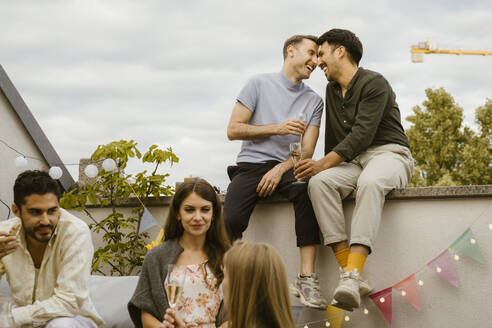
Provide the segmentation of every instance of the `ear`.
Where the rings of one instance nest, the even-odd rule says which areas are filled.
[[[340,46],[336,49],[337,53],[337,57],[339,58],[343,58],[347,54],[346,49],[344,46]]]
[[[290,44],[287,48],[287,53],[288,57],[293,57],[294,55],[295,50],[295,46],[291,44],[291,46]]]
[[[12,203],[11,208],[12,208],[12,212],[13,212],[15,216],[20,217],[21,211],[19,207],[14,203]]]

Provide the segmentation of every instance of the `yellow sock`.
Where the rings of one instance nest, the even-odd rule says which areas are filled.
[[[347,265],[348,257],[350,252],[350,248],[346,248],[335,252],[335,256],[338,263],[340,267],[344,269]]]
[[[366,260],[366,256],[360,253],[354,252],[350,252],[349,256],[348,254],[347,266],[345,270],[347,272],[348,272],[356,268],[358,273],[360,274],[361,273],[364,266],[364,264]]]

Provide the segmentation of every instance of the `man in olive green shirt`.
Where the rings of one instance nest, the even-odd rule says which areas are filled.
[[[295,173],[297,178],[304,179],[310,177],[308,190],[325,244],[331,246],[342,270],[340,282],[335,291],[333,305],[349,310],[360,306],[360,295],[370,291],[365,282],[361,283],[360,276],[366,258],[371,252],[376,234],[378,230],[386,194],[396,188],[406,188],[412,174],[413,164],[408,141],[401,124],[400,114],[394,93],[388,81],[381,74],[358,67],[362,54],[362,44],[355,34],[347,30],[333,29],[324,34],[318,39],[319,51],[319,65],[329,82],[326,89],[326,113],[325,156],[319,160],[307,159],[297,163]],[[354,191],[356,203],[352,220],[350,241],[346,233],[342,200]]]

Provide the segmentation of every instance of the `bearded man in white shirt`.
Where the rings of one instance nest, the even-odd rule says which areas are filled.
[[[0,275],[6,273],[12,296],[16,304],[12,311],[15,327],[39,327],[54,328],[62,327],[89,328],[104,327],[104,323],[96,311],[89,297],[89,281],[93,251],[90,231],[84,222],[58,206],[61,194],[58,183],[45,172],[39,171],[25,171],[18,176],[14,185],[14,202],[11,207],[16,217],[0,223]]]

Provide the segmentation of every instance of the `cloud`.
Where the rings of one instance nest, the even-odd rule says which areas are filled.
[[[492,50],[492,35],[489,22],[492,12],[492,4],[481,1],[414,1],[328,2],[320,0],[296,1],[254,1],[240,2],[212,0],[208,1],[94,1],[5,1],[0,3],[0,18],[5,33],[0,33],[0,61],[62,159],[68,163],[76,163],[82,157],[89,157],[97,145],[120,139],[134,139],[144,148],[156,141],[166,146],[172,146],[181,159],[180,163],[169,169],[171,184],[190,174],[203,176],[223,189],[228,185],[226,166],[235,162],[241,143],[226,140],[226,127],[237,93],[252,74],[281,70],[282,46],[285,39],[298,33],[319,35],[333,27],[348,28],[357,33],[365,46],[362,66],[382,73],[393,85],[402,114],[403,124],[408,127],[405,117],[411,114],[412,107],[423,102],[427,87],[444,87],[464,109],[466,124],[473,124],[475,108],[490,98],[492,57],[431,55],[424,55],[424,64],[410,63],[410,46],[429,37],[438,47]],[[318,69],[306,83],[323,96],[326,80]],[[314,156],[323,156],[322,133]],[[77,167],[70,167],[72,173],[77,179]],[[138,170],[139,165],[129,167]]]

